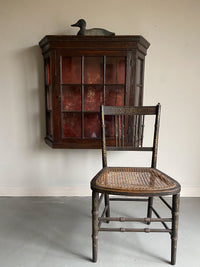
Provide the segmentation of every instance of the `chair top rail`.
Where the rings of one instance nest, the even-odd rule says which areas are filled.
[[[140,106],[134,107],[126,106],[122,107],[110,106],[106,106],[102,105],[102,108],[104,112],[104,115],[156,115],[157,113],[157,106]]]

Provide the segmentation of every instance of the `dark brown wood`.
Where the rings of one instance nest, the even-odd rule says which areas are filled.
[[[153,200],[153,197],[149,197],[148,202],[147,217],[150,219],[151,219],[152,215]],[[150,224],[150,221],[149,222],[148,224]]]
[[[43,53],[45,53],[52,49],[66,49],[66,48],[80,51],[80,43],[82,44],[81,49],[84,50],[88,50],[88,49],[96,51],[102,50],[115,51],[125,51],[138,50],[145,55],[147,50],[150,45],[148,41],[141,36],[128,36],[124,35],[118,36],[82,36],[62,35],[46,35],[39,43],[40,47],[43,49]]]
[[[109,84],[106,83],[106,74],[110,71],[106,62],[108,57],[118,58],[121,57],[125,58],[125,81],[121,84],[112,84],[112,88],[117,91],[123,84],[124,96],[123,97],[124,101],[123,105],[132,106],[143,105],[143,90],[144,86],[143,82],[144,76],[144,61],[148,48],[150,44],[141,36],[90,36],[48,35],[43,38],[39,43],[44,57],[44,63],[46,64],[45,60],[49,60],[50,67],[49,74],[50,78],[48,86],[45,83],[45,89],[46,93],[45,100],[47,97],[47,92],[46,87],[49,86],[52,90],[51,96],[52,100],[52,110],[47,114],[47,104],[46,107],[46,133],[45,142],[53,148],[79,148],[84,149],[89,148],[93,149],[97,148],[101,148],[101,140],[99,135],[90,137],[85,136],[84,128],[86,128],[85,117],[87,112],[100,115],[100,108],[95,111],[85,111],[85,91],[88,84],[85,84],[84,78],[85,72],[85,65],[84,61],[86,57],[102,57],[102,81],[98,84],[91,83],[90,85],[98,86],[102,85],[102,100],[103,104],[106,104],[106,100],[105,96],[109,89]],[[72,86],[80,86],[81,90],[81,106],[80,110],[66,111],[62,109],[63,87],[71,85],[62,81],[62,61],[63,57],[69,57],[73,59],[79,57],[81,58],[81,80]],[[63,119],[66,113],[67,117],[69,113],[77,114],[78,119],[80,113],[81,122],[76,122],[74,128],[80,128],[81,135],[77,137],[64,136],[63,123]],[[107,142],[107,146],[111,146],[116,145],[115,141],[111,139]],[[51,117],[51,133],[49,133],[49,125],[48,118]],[[119,137],[118,142],[123,143],[123,136]],[[139,88],[138,94],[135,93],[136,88]],[[46,70],[45,72],[45,80],[47,79]],[[126,127],[121,130],[126,131]],[[119,106],[119,103],[114,104]]]
[[[105,194],[105,207],[107,207],[106,213],[106,217],[110,217],[110,206],[109,195],[107,194]],[[109,221],[106,222],[109,223]]]

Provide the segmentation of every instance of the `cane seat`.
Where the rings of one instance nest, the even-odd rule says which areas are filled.
[[[153,195],[158,194],[165,195],[174,193],[179,190],[179,184],[173,179],[167,175],[154,168],[124,167],[106,167],[97,174],[91,182],[91,186],[92,190],[97,190],[102,193],[111,194],[116,194],[135,195],[139,195],[143,196],[148,195],[152,193]]]

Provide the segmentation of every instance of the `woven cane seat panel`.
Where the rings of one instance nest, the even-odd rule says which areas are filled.
[[[117,167],[110,167],[105,169],[95,181],[96,186],[111,189],[131,191],[138,190],[162,190],[171,189],[175,187],[176,183],[167,176],[166,176],[155,169],[149,168],[137,168],[121,167],[123,168]]]

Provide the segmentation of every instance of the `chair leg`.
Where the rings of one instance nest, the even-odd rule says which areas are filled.
[[[153,197],[149,197],[148,202],[148,203],[147,218],[151,218],[152,216],[152,211],[153,201]],[[150,224],[150,222],[147,222],[147,224]]]
[[[98,201],[99,195],[98,193],[93,191],[92,194],[92,258],[93,262],[96,262],[97,260],[98,242],[98,216],[99,212]]]
[[[107,194],[104,195],[105,199],[105,206],[109,205],[108,206],[108,208],[106,212],[106,217],[110,217],[110,206],[109,195]],[[105,221],[108,223],[109,223],[109,221]]]
[[[180,194],[176,194],[178,195],[173,195],[172,202],[172,225],[171,242],[171,264],[174,265],[176,264],[176,256],[177,248],[178,230],[178,226],[179,210]]]

